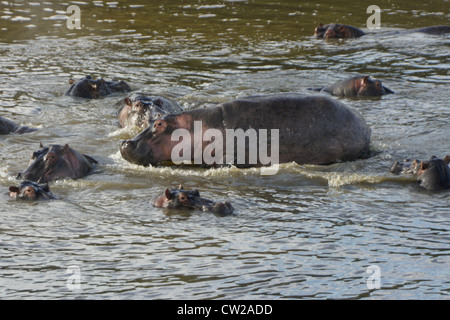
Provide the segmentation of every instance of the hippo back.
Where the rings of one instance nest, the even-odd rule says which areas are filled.
[[[360,113],[331,98],[323,96],[305,96],[298,94],[277,94],[266,96],[253,96],[222,104],[223,120],[225,128],[230,129],[242,128],[244,131],[250,128],[257,129],[279,129],[280,163],[294,161],[300,164],[323,164],[356,159],[368,153],[371,131]]]

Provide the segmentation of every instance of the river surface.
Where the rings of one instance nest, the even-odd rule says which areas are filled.
[[[450,36],[434,36],[417,33],[390,32],[448,23],[450,16],[448,1],[381,1],[381,30],[367,30],[367,3],[342,1],[325,1],[306,3],[299,1],[151,1],[136,0],[130,1],[0,1],[0,115],[22,124],[40,129],[34,133],[0,136],[0,299],[450,299],[450,193],[423,191],[410,176],[395,176],[388,171],[394,161],[406,158],[428,159],[432,154],[441,157],[450,152]],[[396,93],[377,99],[338,99],[361,112],[372,130],[372,158],[326,166],[282,164],[277,175],[261,176],[259,169],[144,167],[125,162],[118,150],[121,141],[137,135],[138,129],[119,129],[115,104],[127,95],[117,94],[93,101],[64,96],[70,78],[79,79],[85,75],[126,80],[135,91],[159,94],[178,102],[186,110],[208,103],[219,103],[248,95],[296,92],[311,95],[307,88],[325,85],[358,74],[370,74]],[[94,173],[82,179],[51,182],[50,187],[58,200],[26,203],[9,199],[8,186],[20,184],[15,175],[27,167],[30,156],[41,144],[65,144],[100,161]],[[221,217],[204,212],[169,211],[152,207],[148,201],[155,195],[182,183],[186,189],[198,189],[205,198],[232,202],[236,215]],[[359,39],[330,41],[312,39],[313,30],[319,23],[342,22],[362,28],[369,34]],[[66,9],[72,3],[81,9],[81,29],[68,29]]]

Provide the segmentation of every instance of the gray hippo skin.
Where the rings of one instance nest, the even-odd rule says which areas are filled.
[[[315,28],[314,33],[314,37],[318,39],[327,39],[342,38],[340,39],[357,38],[366,35],[365,32],[355,27],[348,25],[334,23],[323,25],[321,22],[318,27]],[[416,28],[407,30],[403,30],[391,32],[380,32],[380,35],[385,36],[385,35],[418,32],[433,35],[442,35],[450,33],[450,26],[442,25],[438,26],[432,26],[420,28]]]
[[[89,74],[83,78],[77,81],[70,79],[69,82],[71,86],[66,93],[67,95],[89,99],[97,99],[106,96],[115,92],[128,92],[132,90],[127,83],[123,81],[115,81],[117,80],[109,81],[105,81],[104,79],[100,79],[94,80]]]
[[[38,129],[34,129],[24,126],[19,126],[17,125],[13,122],[5,118],[0,116],[0,135],[4,135],[12,133],[16,133],[19,134],[31,132],[35,131]]]
[[[77,179],[88,175],[92,170],[97,161],[89,156],[82,154],[71,148],[67,144],[63,146],[59,145],[50,145],[48,148],[41,145],[41,149],[33,153],[28,168],[23,172],[18,174],[18,178],[34,181],[40,183],[46,183],[54,180],[68,178]]]
[[[13,186],[9,188],[10,193],[10,197],[15,199],[30,200],[36,200],[57,199],[50,191],[48,184],[39,184],[35,182],[31,181],[23,181],[19,187]]]
[[[418,28],[409,30],[411,32],[417,32],[429,34],[434,35],[443,35],[449,33],[450,33],[450,26],[440,25],[442,26],[431,26],[422,28]]]
[[[441,159],[437,158],[436,156],[432,156],[429,161],[422,161],[415,159],[412,161],[408,160],[408,159],[402,162],[396,161],[391,168],[391,172],[395,174],[411,174],[415,176],[420,186],[429,190],[441,190],[450,188],[450,168],[448,165],[450,162],[450,154]]]
[[[233,213],[234,209],[229,202],[217,202],[201,197],[198,190],[185,190],[181,184],[177,189],[167,189],[160,195],[152,199],[151,204],[156,207],[174,209],[180,209],[199,210],[209,212],[220,215],[228,215]]]
[[[345,80],[339,81],[332,85],[324,88],[309,88],[309,90],[319,91],[326,92],[332,95],[342,97],[360,97],[379,96],[394,93],[393,91],[386,87],[381,84],[383,83],[379,80],[374,80],[370,78],[367,74],[366,76],[356,76]]]
[[[181,107],[176,103],[170,100],[160,96],[151,95],[147,95],[139,93],[135,93],[130,95],[120,102],[115,105],[119,107],[118,116],[120,127],[137,126],[144,128],[146,128],[158,118],[169,113],[178,113],[182,111]]]
[[[365,32],[357,28],[350,25],[346,25],[342,24],[333,23],[328,25],[319,24],[319,26],[315,28],[314,36],[317,38],[323,38],[327,39],[336,38],[346,39],[351,38],[357,38],[365,35]]]
[[[134,138],[130,140],[123,141],[120,147],[121,154],[127,161],[145,166],[150,165],[156,165],[162,162],[171,161],[171,151],[178,142],[171,139],[171,134],[175,129],[183,128],[189,131],[192,138],[194,121],[201,121],[203,130],[211,128],[221,131],[225,143],[225,129],[246,131],[251,128],[257,131],[260,129],[270,131],[274,129],[279,129],[279,163],[283,163],[295,161],[299,164],[328,164],[341,161],[355,160],[368,153],[371,131],[363,118],[358,112],[347,107],[340,102],[325,96],[307,96],[296,94],[277,94],[273,95],[248,97],[206,108],[195,109],[176,114],[167,115],[155,121],[154,126],[146,129]],[[254,164],[247,163],[243,164],[235,161],[233,165],[244,167],[268,165],[260,162]],[[228,157],[224,148],[224,157],[236,159],[236,150]],[[248,144],[246,144],[246,160],[248,157]],[[274,146],[270,146],[266,150],[271,150]],[[205,150],[205,143],[201,147]]]

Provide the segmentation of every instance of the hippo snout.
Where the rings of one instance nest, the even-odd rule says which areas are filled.
[[[151,163],[151,152],[141,144],[138,143],[134,140],[124,140],[121,144],[119,149],[121,154],[124,159],[132,163],[145,166],[149,166]]]

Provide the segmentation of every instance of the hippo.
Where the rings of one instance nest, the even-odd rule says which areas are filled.
[[[19,126],[10,120],[7,119],[1,116],[0,117],[0,135],[4,135],[12,133],[16,133],[19,134],[32,132],[38,130],[24,126]]]
[[[381,84],[383,83],[379,80],[375,80],[371,79],[369,75],[363,76],[356,76],[345,80],[339,81],[334,84],[327,87],[321,88],[307,88],[310,90],[325,92],[335,96],[346,97],[356,97],[379,96],[389,94],[393,94],[394,92]]]
[[[114,80],[112,81],[105,81],[104,79],[100,79],[94,80],[91,75],[86,75],[85,77],[77,81],[70,79],[69,82],[71,86],[65,94],[70,96],[91,99],[97,99],[106,96],[115,92],[129,92],[132,90],[127,83],[121,80],[121,81]]]
[[[429,34],[434,35],[441,35],[445,34],[450,33],[450,26],[442,25],[438,26],[431,26],[422,28],[418,28],[409,30],[411,32],[417,32]]]
[[[167,189],[161,194],[155,197],[151,201],[152,205],[159,208],[180,209],[184,209],[199,210],[209,212],[220,215],[231,215],[234,211],[233,206],[228,202],[217,202],[201,197],[199,192],[197,189],[193,190],[185,190],[181,184],[177,189]]]
[[[316,38],[323,38],[327,39],[336,38],[345,38],[343,39],[352,38],[357,38],[365,35],[365,32],[353,26],[335,23],[324,25],[321,22],[318,27],[315,28],[314,34]]]
[[[92,170],[94,164],[99,163],[94,159],[87,155],[82,154],[71,148],[67,144],[63,146],[59,145],[50,145],[49,147],[45,147],[41,144],[39,150],[33,153],[28,168],[23,172],[18,174],[18,178],[34,181],[40,183],[46,183],[54,180],[67,178],[77,179],[88,175]]]
[[[450,162],[450,155],[446,155],[443,159],[433,156],[427,161],[422,161],[415,159],[412,161],[408,159],[401,163],[396,161],[391,168],[391,172],[395,174],[411,174],[415,176],[420,186],[429,190],[441,190],[450,188],[450,168],[448,165]]]
[[[115,105],[120,107],[118,113],[119,123],[121,127],[132,126],[136,126],[146,128],[158,118],[168,113],[177,113],[182,111],[181,107],[176,103],[161,96],[149,95],[138,93],[134,93]]]
[[[307,96],[291,93],[247,97],[225,103],[163,116],[133,139],[121,142],[120,151],[124,159],[132,163],[146,166],[150,165],[154,166],[169,161],[178,164],[194,164],[210,167],[225,165],[234,165],[238,168],[268,166],[294,161],[300,164],[326,164],[357,159],[368,154],[371,131],[362,116],[355,110],[349,108],[340,102],[325,96]],[[267,154],[270,145],[271,155],[270,160]],[[180,133],[184,137],[181,144],[180,140]],[[270,141],[266,132],[270,130]],[[233,147],[236,138],[237,148]],[[208,143],[213,137],[215,142]],[[244,143],[247,137],[250,143]]]
[[[31,181],[23,181],[19,187],[13,186],[9,188],[11,198],[27,200],[38,200],[57,199],[50,191],[48,184],[41,184]]]

